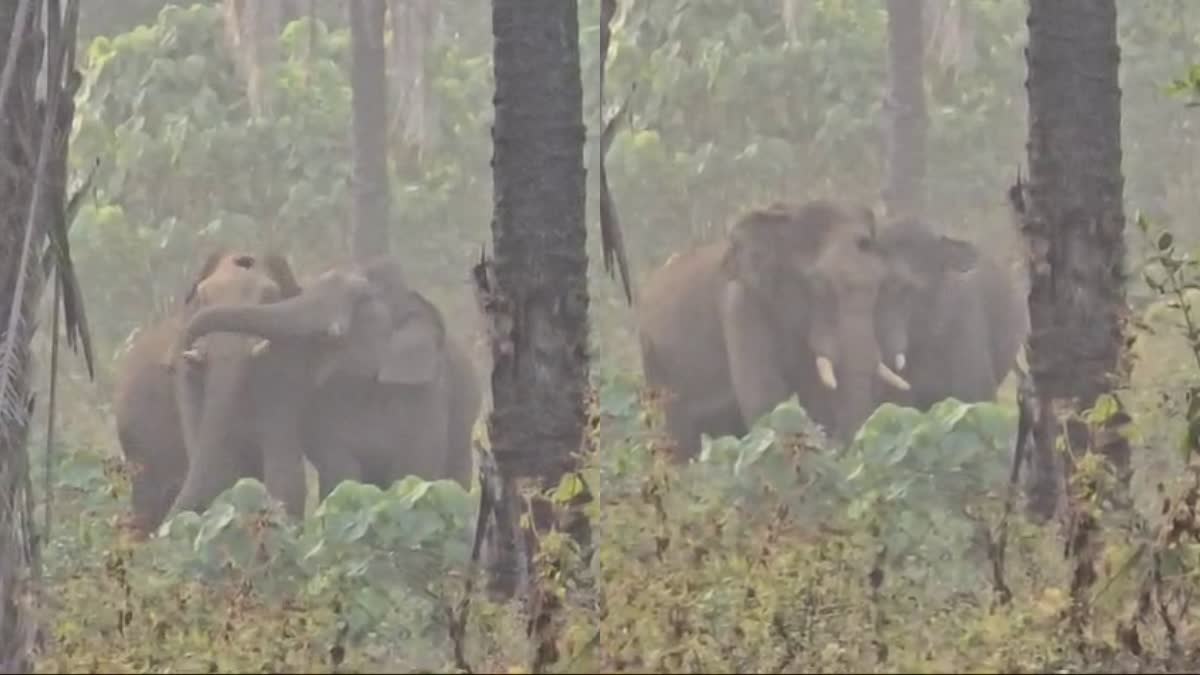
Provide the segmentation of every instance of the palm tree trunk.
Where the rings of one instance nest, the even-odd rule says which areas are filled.
[[[1058,0],[1030,3],[1027,86],[1029,106],[1028,183],[1011,193],[1029,251],[1031,333],[1028,344],[1029,366],[1040,405],[1031,505],[1035,513],[1047,518],[1056,511],[1063,470],[1056,468],[1057,412],[1086,410],[1115,385],[1111,379],[1122,367],[1125,260],[1120,101],[1115,0]],[[1071,422],[1066,439],[1076,453],[1088,447],[1104,453],[1124,480],[1128,479],[1130,448],[1120,435],[1105,433],[1106,441],[1099,444],[1082,422]],[[1121,423],[1120,414],[1109,423]]]
[[[74,42],[74,20],[63,35],[60,3],[24,1],[0,3],[0,57],[5,62],[0,80],[0,161],[5,165],[0,174],[0,204],[5,205],[0,218],[0,672],[31,672],[31,651],[37,630],[33,616],[39,546],[32,522],[32,488],[29,477],[28,432],[33,410],[30,350],[35,324],[33,320],[43,286],[40,259],[46,236],[55,225],[52,220],[62,212],[50,206],[65,203],[64,184],[61,168],[71,121],[69,101],[63,101],[63,61],[70,60],[63,46]],[[38,100],[37,89],[44,47],[50,55],[45,99]],[[39,27],[41,9],[49,12],[50,35],[43,35]]]
[[[488,424],[491,447],[509,499],[520,482],[531,478],[538,488],[552,487],[576,467],[576,455],[585,441],[589,362],[587,349],[589,299],[586,272],[584,139],[577,0],[493,0],[495,107],[493,171],[494,180],[493,259],[476,268],[477,289],[492,330],[492,385],[494,408]],[[527,568],[533,540],[521,541],[511,522],[497,527],[492,588],[508,594],[520,587],[519,570]],[[548,529],[554,514],[547,504],[535,500],[532,521],[538,532]],[[580,515],[568,527],[586,547],[591,531]],[[505,551],[524,551],[523,562]]]

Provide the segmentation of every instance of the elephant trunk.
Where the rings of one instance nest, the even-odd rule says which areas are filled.
[[[236,413],[237,402],[244,399],[242,393],[251,356],[251,344],[242,336],[221,334],[205,342],[202,364],[193,364],[182,358],[176,362],[173,376],[182,433],[189,463],[206,465],[195,471],[190,469],[172,510],[204,510],[225,486],[224,475],[234,471],[233,465],[239,459],[231,455],[230,421]],[[208,469],[209,464],[219,465]]]
[[[302,294],[291,299],[264,304],[226,305],[208,307],[197,312],[188,323],[182,334],[182,344],[188,346],[198,338],[217,332],[229,332],[253,335],[270,340],[279,340],[324,334],[328,335],[337,331],[337,322],[330,323],[327,311],[322,312],[315,301]]]
[[[880,399],[879,394],[881,385],[906,391],[910,385],[883,362],[870,306],[866,303],[858,312],[851,308],[839,317],[831,333],[820,331],[836,340],[821,339],[813,340],[817,354],[815,368],[822,385],[833,394],[833,409],[832,419],[834,435],[847,442],[872,413]],[[826,345],[827,349],[820,349],[817,345]]]

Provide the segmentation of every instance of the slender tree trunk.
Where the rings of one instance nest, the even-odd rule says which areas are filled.
[[[495,260],[476,269],[476,280],[492,330],[494,409],[489,418],[491,447],[509,496],[529,478],[540,488],[552,487],[576,467],[577,453],[584,447],[589,365],[587,348],[589,303],[586,254],[584,142],[577,0],[493,0],[495,119],[493,134],[494,218],[492,223]],[[493,588],[510,593],[519,585],[513,570],[527,565],[500,554],[493,568]],[[498,528],[498,547],[532,549],[532,540],[520,541],[509,523]],[[539,533],[549,529],[554,515],[548,505],[535,499],[532,522]],[[585,547],[591,534],[580,516],[567,527]]]
[[[352,249],[356,259],[363,260],[389,251],[389,193],[387,155],[387,64],[384,37],[387,4],[385,0],[349,0],[352,51],[351,72],[353,119],[353,198]]]
[[[889,217],[921,217],[924,211],[925,195],[927,117],[923,74],[924,44],[922,11],[924,0],[888,0],[889,91],[885,103],[888,145],[885,183],[882,196]]]
[[[233,53],[235,64],[247,88],[247,96],[255,115],[269,114],[268,104],[264,90],[264,71],[276,62],[280,33],[285,24],[285,0],[223,0],[224,32],[227,48]]]
[[[1029,106],[1028,183],[1011,193],[1029,251],[1031,333],[1028,344],[1028,360],[1040,407],[1031,506],[1035,513],[1048,518],[1057,507],[1062,470],[1056,468],[1055,443],[1058,433],[1058,414],[1089,409],[1099,396],[1114,389],[1113,377],[1122,367],[1125,259],[1122,158],[1120,124],[1119,51],[1114,0],[1056,0],[1052,2],[1031,2],[1028,16],[1027,87]],[[1076,454],[1089,447],[1105,454],[1125,481],[1128,477],[1130,454],[1128,443],[1114,433],[1092,438],[1082,422],[1070,422],[1065,440]],[[1121,414],[1109,422],[1120,423]]]

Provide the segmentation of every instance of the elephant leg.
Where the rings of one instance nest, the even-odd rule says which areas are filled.
[[[686,461],[699,455],[701,443],[701,434],[699,426],[684,403],[675,400],[667,403],[663,406],[665,427],[668,433],[677,445],[676,456],[680,459]]]
[[[261,421],[264,425],[260,443],[263,481],[269,494],[283,502],[288,515],[303,520],[307,496],[307,486],[304,468],[304,454],[297,421],[291,411],[278,411]]]
[[[318,474],[318,496],[320,501],[324,501],[333,489],[346,480],[362,481],[362,467],[357,457],[349,451],[339,447],[335,448],[327,445],[309,453],[309,458]]]
[[[445,477],[458,482],[466,491],[471,488],[474,465],[472,434],[482,403],[482,395],[479,389],[474,371],[466,354],[458,353],[456,348],[448,362],[452,369],[449,416],[447,422],[445,453]]]
[[[964,340],[956,345],[949,356],[948,371],[951,383],[950,394],[962,402],[971,403],[994,400],[999,383],[994,378],[995,369],[983,335],[979,340]]]
[[[468,416],[464,410],[453,410],[448,423],[445,451],[446,455],[446,474],[444,478],[457,481],[465,490],[469,490],[472,482],[473,461],[472,434],[475,419],[474,415]]]

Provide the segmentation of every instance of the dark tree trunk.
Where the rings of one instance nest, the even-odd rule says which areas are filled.
[[[922,13],[924,0],[888,0],[889,91],[885,103],[888,142],[883,199],[889,218],[923,216],[925,195],[927,117],[923,73],[924,42]]]
[[[494,220],[492,224],[495,261],[477,268],[477,281],[492,330],[492,385],[494,408],[488,423],[491,446],[501,475],[509,489],[531,478],[538,487],[551,487],[576,467],[577,453],[584,447],[589,365],[587,348],[589,303],[586,256],[584,142],[577,0],[493,0],[495,119],[493,131]],[[493,588],[510,593],[519,585],[513,570],[526,565],[512,556],[498,555],[493,568]],[[523,548],[530,555],[529,541],[522,543],[510,525],[497,527],[499,549]],[[547,504],[536,501],[532,520],[538,531],[549,529],[553,515]],[[586,522],[580,517],[567,526],[586,547],[589,536]],[[489,270],[481,281],[480,268]]]
[[[77,13],[63,27],[60,2],[0,2],[0,58],[4,63],[0,82],[0,204],[4,205],[0,215],[0,672],[31,672],[31,649],[36,633],[33,611],[38,548],[32,520],[32,489],[29,478],[28,433],[32,412],[30,345],[35,327],[34,317],[42,289],[43,252],[47,236],[65,232],[62,207],[65,203],[65,155],[73,108],[70,98],[78,81],[66,46],[74,44]],[[37,99],[38,78],[47,41],[49,54],[46,99]],[[51,15],[49,41],[38,25],[43,10]],[[14,62],[8,63],[14,37],[17,41]],[[64,91],[64,61],[71,86]]]
[[[1113,0],[1056,0],[1052,2],[1031,2],[1028,18],[1027,87],[1029,106],[1028,183],[1012,193],[1029,253],[1031,333],[1028,344],[1028,360],[1040,406],[1031,505],[1034,513],[1047,518],[1056,511],[1063,474],[1055,450],[1058,412],[1086,410],[1114,386],[1113,375],[1121,372],[1125,299],[1123,183],[1120,126],[1119,50],[1116,29],[1116,9]],[[1129,478],[1129,444],[1113,433],[1091,438],[1082,422],[1069,423],[1067,439],[1076,453],[1089,447],[1105,454],[1125,481]]]
[[[387,5],[386,0],[351,0],[349,4],[349,19],[351,27],[351,71],[353,122],[353,201],[352,248],[355,258],[361,260],[385,253],[389,250],[388,226],[389,220],[389,192],[387,158],[387,67],[384,34]]]

